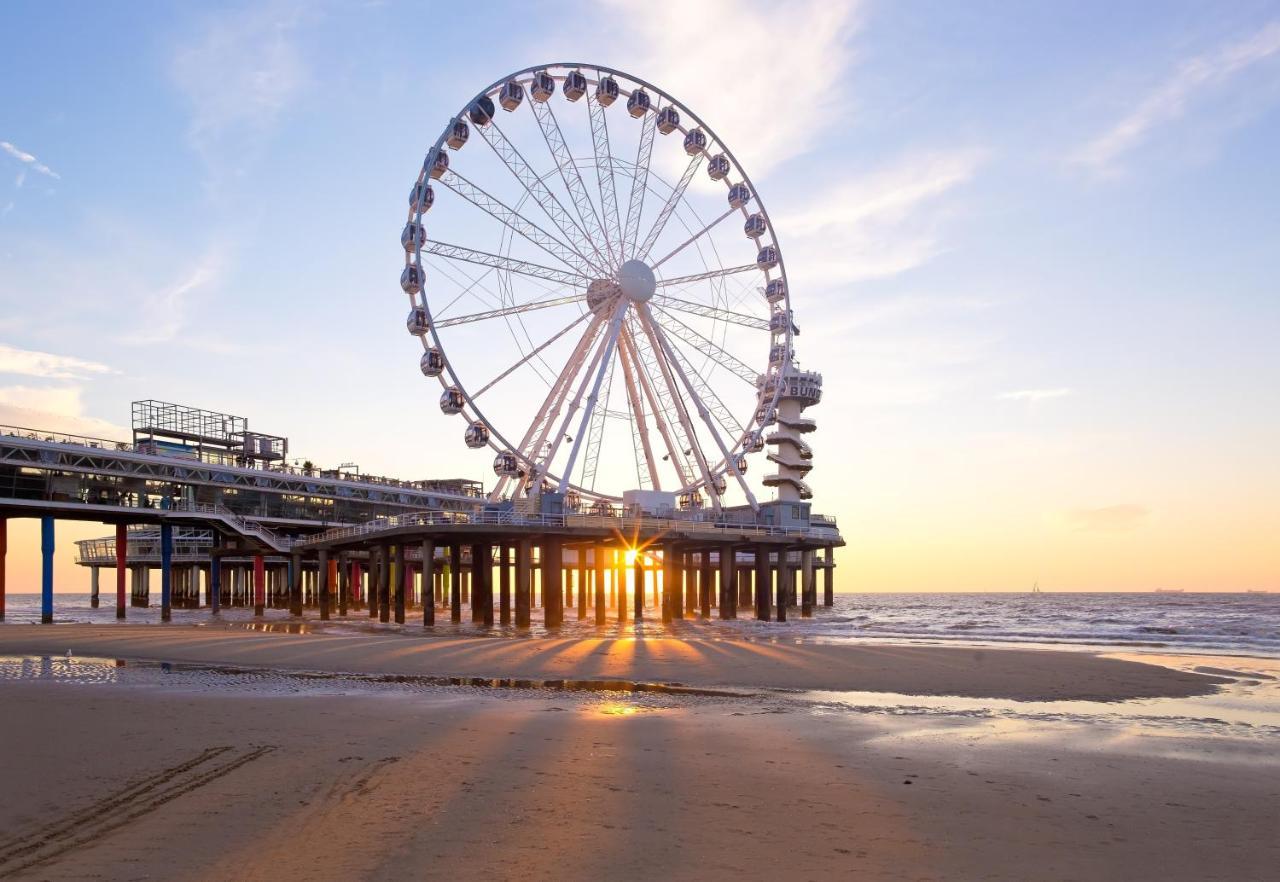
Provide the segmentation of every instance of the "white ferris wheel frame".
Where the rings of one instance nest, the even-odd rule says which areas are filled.
[[[759,450],[765,427],[774,422],[784,374],[794,354],[791,300],[781,248],[762,198],[730,149],[701,118],[664,90],[623,71],[596,64],[561,62],[527,67],[496,80],[469,100],[451,119],[429,152],[417,179],[420,194],[433,181],[431,171],[455,124],[485,97],[496,100],[506,82],[522,85],[557,167],[539,177],[495,124],[475,126],[527,192],[516,208],[532,197],[566,242],[493,197],[450,168],[438,182],[503,223],[507,246],[517,233],[572,269],[566,270],[432,240],[406,245],[405,265],[416,267],[422,295],[407,291],[411,308],[424,310],[427,328],[417,334],[426,352],[434,348],[442,355],[443,369],[437,377],[444,389],[457,388],[464,402],[458,412],[469,425],[480,423],[488,430],[487,446],[499,455],[514,454],[526,473],[519,478],[502,475],[489,496],[499,500],[509,481],[517,482],[512,495],[541,491],[544,481],[586,499],[615,504],[621,497],[570,482],[583,440],[603,430],[604,408],[596,409],[601,384],[612,371],[615,350],[624,375],[638,474],[642,458],[656,487],[659,469],[644,416],[650,416],[683,485],[673,491],[683,495],[705,491],[716,513],[722,508],[719,487],[732,475],[754,510],[759,505],[736,460]],[[703,132],[707,141],[690,159],[686,172],[669,195],[645,239],[631,254],[645,261],[680,203],[701,162],[721,153],[729,161],[729,172],[721,178],[730,191],[739,182],[747,187],[747,200],[730,207],[652,265],[655,269],[735,213],[762,216],[767,230],[752,240],[758,249],[767,238],[777,257],[774,267],[750,264],[658,281],[659,289],[750,271],[763,273],[766,287],[775,277],[783,282],[783,329],[770,329],[770,321],[664,295],[629,308],[623,296],[607,318],[590,307],[554,336],[532,349],[472,396],[455,369],[439,336],[439,328],[587,300],[586,285],[615,273],[640,233],[639,221],[648,190],[657,103],[677,108],[680,118],[672,133]],[[510,272],[572,286],[580,292],[436,321],[426,291],[423,253],[491,267],[502,284]],[[589,324],[519,445],[512,444],[476,403],[476,399],[584,321]],[[598,191],[600,214],[587,192],[578,161],[572,157],[549,103],[534,100],[529,87],[536,75],[548,73],[561,88],[571,72],[580,72],[586,79]],[[593,90],[604,76],[616,79],[621,103],[641,88],[657,96],[645,113],[636,164],[612,156],[603,110]],[[758,373],[672,313],[684,312],[769,331],[771,348],[784,344],[783,358]],[[700,348],[729,371],[756,385],[756,409],[749,420],[735,419],[694,366],[667,339],[668,332]],[[549,471],[586,394],[586,400],[567,463],[559,476]],[[619,164],[632,167],[632,190],[623,220],[613,173]],[[546,457],[539,456],[585,362],[590,362]],[[577,215],[571,215],[542,181],[557,174],[569,193]],[[708,460],[694,428],[693,415],[702,421],[718,449],[719,459]],[[430,206],[423,195],[409,209],[408,220],[425,233],[424,219]],[[743,431],[727,441],[716,429],[712,409]]]

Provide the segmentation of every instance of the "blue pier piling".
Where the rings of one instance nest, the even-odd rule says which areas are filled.
[[[161,542],[161,620],[167,622],[171,620],[172,576],[173,529],[170,524],[165,523],[160,526]]]
[[[53,623],[53,571],[54,563],[53,558],[55,546],[54,519],[47,516],[41,518],[42,583],[41,600],[41,623]]]

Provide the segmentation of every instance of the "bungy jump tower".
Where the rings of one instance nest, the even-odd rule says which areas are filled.
[[[833,604],[833,549],[844,544],[834,519],[811,512],[814,420],[804,412],[821,400],[822,378],[798,363],[792,297],[778,236],[760,195],[733,151],[695,111],[655,85],[610,67],[560,62],[516,71],[490,83],[447,118],[409,189],[399,286],[408,300],[407,331],[422,345],[416,361],[444,415],[461,420],[461,443],[491,463],[496,482],[488,491],[471,481],[407,481],[285,465],[286,439],[249,431],[245,419],[162,402],[138,402],[133,443],[0,427],[0,620],[3,616],[5,517],[42,518],[43,621],[53,621],[52,566],[56,518],[114,523],[116,536],[81,543],[79,564],[91,569],[94,606],[101,569],[115,569],[117,617],[125,617],[127,575],[135,603],[149,604],[148,573],[159,565],[163,619],[172,606],[285,605],[295,616],[314,604],[323,619],[363,607],[382,621],[405,622],[405,609],[420,605],[423,625],[435,626],[437,608],[458,624],[467,606],[473,623],[506,625],[530,627],[534,608],[553,629],[576,603],[578,619],[703,618],[736,618],[744,606],[759,619],[785,620],[792,605],[811,616],[821,574],[824,606]]]

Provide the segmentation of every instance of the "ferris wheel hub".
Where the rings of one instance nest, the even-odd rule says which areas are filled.
[[[641,260],[630,259],[624,262],[620,268],[618,274],[619,284],[623,294],[631,301],[636,304],[644,303],[651,299],[656,290],[656,279],[653,269]]]

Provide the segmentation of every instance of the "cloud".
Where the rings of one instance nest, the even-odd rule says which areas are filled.
[[[20,349],[0,343],[0,373],[16,374],[51,379],[75,379],[97,374],[113,373],[112,368],[99,363],[72,357],[37,351]]]
[[[131,345],[147,345],[173,341],[187,325],[187,316],[192,295],[217,284],[221,276],[225,262],[222,250],[212,247],[177,281],[143,296],[141,314],[146,317],[145,324],[138,331],[119,337],[119,342]]]
[[[1216,86],[1220,86],[1247,69],[1280,54],[1280,21],[1273,21],[1245,39],[1225,45],[1212,52],[1191,58],[1180,64],[1174,73],[1141,100],[1132,111],[1113,126],[1084,145],[1074,156],[1076,162],[1101,170],[1107,170],[1124,154],[1142,144],[1153,130],[1181,118],[1193,101]]]
[[[117,440],[128,438],[130,433],[123,427],[84,414],[82,388],[76,384],[50,387],[15,386],[0,387],[0,424],[50,432],[61,432]]]
[[[173,80],[190,105],[191,115],[188,136],[194,146],[208,158],[217,154],[217,143],[224,138],[258,135],[272,126],[308,78],[308,72],[295,38],[300,19],[300,4],[270,3],[209,16],[193,39],[178,46],[171,63]]]
[[[1150,516],[1150,510],[1143,505],[1135,504],[1118,504],[1104,507],[1076,509],[1067,514],[1068,522],[1074,525],[1075,530],[1090,532],[1122,532],[1134,529]]]
[[[1003,393],[997,396],[998,399],[1023,401],[1033,404],[1046,400],[1072,395],[1074,390],[1064,387],[1059,388],[1042,388],[1018,390]]]
[[[10,142],[6,141],[0,141],[0,149],[14,158],[25,164],[38,173],[59,181],[62,177],[46,165],[42,163],[33,155],[20,149]],[[20,173],[18,186],[21,186],[22,174]]]
[[[810,286],[827,286],[894,276],[924,264],[942,252],[936,229],[945,210],[940,200],[973,178],[987,154],[978,148],[960,148],[955,150],[918,152],[904,156],[885,168],[863,175],[850,176],[831,185],[809,203],[781,211],[777,221],[790,273],[804,281],[803,272],[811,273]]]
[[[607,0],[584,26],[590,29],[591,45],[606,45],[619,66],[651,80],[704,118],[758,180],[773,168],[821,143],[824,132],[845,121],[842,113],[848,102],[847,74],[854,58],[852,39],[860,28],[859,3],[851,0],[806,0],[782,4],[736,0],[653,0],[647,3]],[[561,42],[570,55],[578,55],[585,34],[567,35]],[[791,121],[802,121],[802,131]]]

